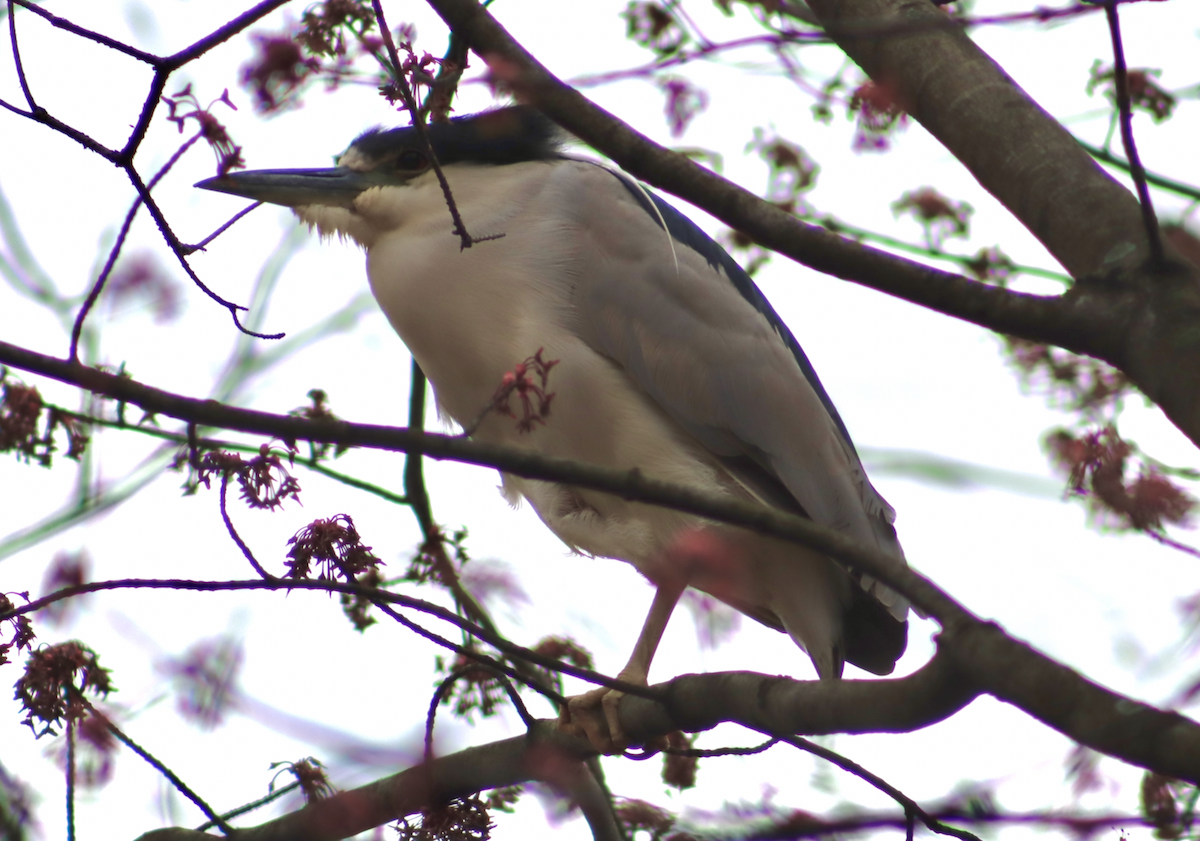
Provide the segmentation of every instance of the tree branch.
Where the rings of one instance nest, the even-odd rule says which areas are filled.
[[[1126,62],[1120,27],[1117,0],[1108,0],[1105,8],[1114,54],[1114,70],[1121,135],[1124,149],[1130,165],[1130,172],[1134,180],[1146,235],[1151,254],[1151,260],[1156,264],[1162,263],[1164,255],[1158,222],[1149,193],[1145,171],[1139,156],[1132,128],[1132,111]]]
[[[551,458],[520,449],[390,427],[280,416],[179,396],[126,379],[0,342],[0,362],[38,373],[137,405],[151,413],[168,415],[203,426],[221,427],[291,440],[307,440],[412,452],[497,468],[517,475],[605,491],[629,500],[656,504],[808,546],[890,585],[943,625],[940,643],[968,683],[1018,707],[1081,744],[1172,777],[1200,784],[1200,726],[1179,714],[1162,712],[1103,688],[1007,634],[998,625],[979,620],[933,582],[880,551],[811,521],[758,505],[731,500],[643,476],[639,471],[617,471]],[[276,586],[271,582],[247,582],[248,588]],[[350,585],[320,582],[340,590],[353,591]],[[460,627],[465,620],[446,612]]]
[[[777,734],[844,732],[907,732],[937,722],[966,705],[975,695],[957,683],[944,658],[938,658],[910,677],[891,680],[798,681],[743,672],[685,676],[651,688],[669,701],[662,704],[628,695],[619,706],[621,721],[638,740],[648,740],[682,728],[690,730],[709,729],[726,720]],[[588,741],[561,733],[553,720],[538,721],[527,735],[461,751],[321,801],[267,823],[235,832],[236,841],[272,841],[285,838],[306,841],[334,841],[447,801],[491,788],[541,780],[591,802],[597,817],[589,818],[594,830],[608,810],[591,776],[579,763],[597,754]],[[185,829],[157,830],[141,836],[144,841],[178,841],[211,837]]]
[[[1150,257],[1139,208],[1132,195],[1095,164],[1065,129],[1026,94],[961,29],[937,25],[946,21],[946,13],[923,0],[813,0],[810,5],[839,45],[876,83],[886,87],[907,112],[939,140],[1076,278],[1098,271],[1116,244],[1129,243],[1128,264],[1137,264]],[[1087,224],[1081,224],[1079,209],[1087,207]]]

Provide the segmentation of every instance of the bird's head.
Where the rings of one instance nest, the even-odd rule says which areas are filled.
[[[381,232],[394,228],[414,203],[407,200],[406,189],[430,187],[444,206],[441,190],[437,186],[428,149],[415,128],[409,127],[386,130],[375,128],[360,134],[336,160],[336,167],[320,169],[251,170],[231,173],[196,183],[199,188],[289,207],[304,221],[324,235],[350,236],[368,249]],[[498,166],[560,157],[560,139],[555,126],[531,107],[513,106],[426,125],[429,145],[443,170],[448,172],[459,166]]]

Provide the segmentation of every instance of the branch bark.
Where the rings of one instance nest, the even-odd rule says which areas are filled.
[[[1127,265],[1139,265],[1150,256],[1138,203],[1131,193],[1106,174],[1076,141],[957,26],[950,26],[947,12],[924,0],[814,0],[809,4],[830,36],[875,82],[889,90],[906,111],[944,145],[1076,278],[1100,271],[1110,254],[1118,254]]]
[[[1102,170],[1065,128],[1039,106],[957,26],[947,26],[947,13],[924,0],[812,0],[810,5],[834,40],[876,83],[886,87],[903,107],[951,152],[1080,282],[1058,300],[1088,322],[1081,326],[1086,337],[1077,347],[1052,337],[1045,341],[1102,358],[1124,371],[1196,445],[1200,442],[1200,270],[1169,248],[1165,264],[1158,261],[1137,198]]]
[[[669,700],[664,704],[628,695],[619,706],[622,724],[640,741],[649,741],[680,729],[706,730],[728,720],[765,733],[908,732],[942,720],[965,706],[977,695],[956,677],[944,656],[909,677],[891,680],[799,681],[744,672],[684,676],[651,688]],[[350,791],[345,791],[258,826],[238,830],[230,837],[238,841],[335,841],[454,799],[498,787],[540,780],[562,790],[582,805],[596,839],[614,839],[611,811],[583,762],[597,753],[587,741],[561,733],[553,720],[539,721],[528,735],[463,750]],[[196,841],[215,837],[195,830],[172,828],[145,833],[138,841]]]
[[[771,735],[883,732],[910,732],[945,719],[970,703],[979,693],[957,671],[961,658],[940,652],[926,667],[907,677],[892,680],[800,681],[745,672],[686,675],[651,688],[664,703],[627,695],[618,707],[623,728],[638,741],[649,741],[679,729],[702,731],[728,721]],[[593,801],[595,783],[581,763],[596,753],[585,740],[564,735],[552,721],[541,721],[525,736],[468,749],[334,796],[262,825],[235,831],[235,841],[275,841],[279,839],[334,841],[447,801],[488,789],[540,779]],[[214,837],[183,828],[148,832],[138,841],[197,841]],[[593,813],[587,812],[594,834],[603,833],[605,808],[595,799]],[[1115,717],[1137,720],[1143,713],[1125,700],[1126,708],[1114,710]],[[1178,743],[1179,752],[1192,751],[1193,765],[1200,740],[1185,738]],[[1066,697],[1064,707],[1079,700]]]

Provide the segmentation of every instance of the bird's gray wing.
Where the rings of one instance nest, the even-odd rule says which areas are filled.
[[[594,349],[615,361],[669,416],[722,461],[739,480],[766,502],[801,513],[903,559],[893,526],[894,511],[869,482],[845,426],[797,341],[743,269],[716,243],[678,211],[622,173],[611,172],[620,186],[624,214],[582,221],[592,240],[575,288],[577,330]],[[867,577],[860,582],[900,620],[908,613],[905,599]]]

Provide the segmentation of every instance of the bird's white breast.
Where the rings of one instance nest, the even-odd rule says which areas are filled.
[[[441,409],[462,426],[473,425],[489,404],[505,373],[542,348],[544,359],[557,360],[547,388],[555,394],[550,415],[530,433],[518,432],[516,420],[493,412],[485,414],[473,437],[535,449],[546,454],[619,469],[637,468],[657,478],[712,490],[728,483],[707,453],[678,427],[619,367],[587,345],[574,327],[574,286],[590,261],[629,258],[625,253],[607,254],[578,229],[589,220],[578,202],[590,190],[625,190],[608,172],[583,162],[554,162],[492,167],[454,166],[446,172],[467,229],[474,237],[504,235],[461,251],[441,191],[431,176],[406,187],[372,191],[360,199],[359,214],[389,220],[392,229],[377,234],[367,256],[373,294],[431,381]],[[691,520],[675,512],[625,502],[611,496],[507,476],[504,487],[511,500],[524,495],[551,529],[570,546],[588,553],[627,560],[642,568]],[[648,226],[665,262],[673,260],[669,243],[650,217],[632,201],[622,202],[634,225]],[[609,241],[621,248],[644,247],[620,238]]]

